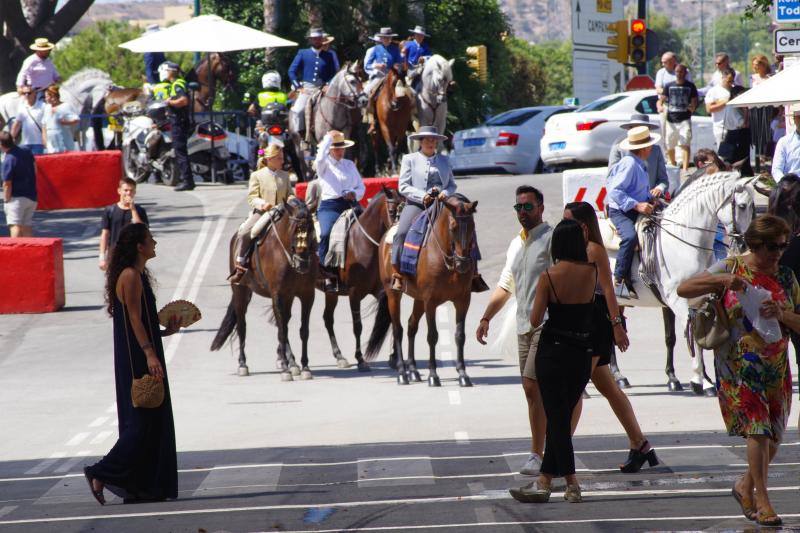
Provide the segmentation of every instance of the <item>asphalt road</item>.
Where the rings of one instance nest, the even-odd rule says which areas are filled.
[[[149,211],[159,256],[151,262],[159,306],[179,297],[197,302],[204,320],[166,342],[179,454],[181,499],[172,503],[97,507],[78,472],[106,452],[116,438],[111,324],[103,308],[103,276],[96,266],[99,210],[36,214],[37,235],[64,237],[67,308],[51,315],[0,315],[0,530],[43,531],[215,531],[385,529],[525,530],[734,529],[747,527],[729,493],[733,479],[745,461],[740,440],[725,436],[716,400],[666,391],[660,311],[634,308],[629,314],[632,348],[620,361],[634,388],[627,390],[644,431],[657,446],[664,466],[626,477],[613,470],[625,455],[627,441],[606,402],[592,388],[576,435],[587,501],[577,507],[561,502],[538,507],[516,504],[505,489],[523,481],[513,475],[526,451],[526,412],[514,354],[504,355],[500,345],[480,346],[472,336],[489,295],[475,295],[467,321],[467,361],[475,388],[459,389],[453,365],[453,309],[444,305],[438,315],[443,386],[434,390],[423,383],[399,388],[385,362],[387,346],[370,374],[336,368],[322,323],[322,298],[319,293],[312,315],[310,351],[314,380],[283,383],[275,369],[275,329],[267,322],[265,300],[254,299],[248,319],[248,378],[236,375],[237,343],[211,353],[208,348],[229,301],[226,242],[246,214],[244,186],[203,186],[188,195],[146,184],[139,190],[139,201]],[[555,223],[561,216],[561,180],[557,175],[459,178],[459,190],[480,203],[476,219],[483,258],[480,268],[490,285],[497,281],[508,242],[518,230],[512,208],[515,187],[528,182],[544,190],[547,220]],[[793,527],[800,527],[799,457],[796,404],[786,443],[772,472],[776,507]],[[336,311],[338,342],[351,361],[354,347],[348,306],[343,303]],[[691,363],[680,345],[675,356],[678,376],[687,382]],[[424,327],[417,337],[417,353],[426,353]],[[290,339],[298,347],[297,322],[290,324]],[[492,324],[490,340],[498,339],[499,319]],[[364,340],[373,321],[366,317]]]

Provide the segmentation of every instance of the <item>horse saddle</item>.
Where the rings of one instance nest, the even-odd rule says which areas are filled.
[[[609,251],[618,251],[621,243],[621,237],[611,218],[607,217],[604,220],[605,224],[600,223],[600,230],[605,248]],[[636,248],[640,250],[643,240],[643,233],[650,225],[649,219],[642,215],[638,215],[636,222],[635,227],[640,246]]]
[[[270,225],[280,220],[285,212],[285,208],[281,205],[278,205],[260,217],[251,230],[251,237],[258,245],[265,237]]]
[[[347,254],[348,234],[351,227],[356,220],[357,216],[355,210],[351,208],[344,211],[335,222],[330,234],[328,250],[324,262],[324,266],[332,268],[344,268]]]

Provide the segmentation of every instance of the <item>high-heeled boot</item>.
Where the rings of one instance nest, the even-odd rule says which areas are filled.
[[[637,473],[646,461],[650,467],[657,466],[659,462],[654,450],[646,439],[644,441],[638,449],[630,449],[628,458],[624,464],[619,466],[622,473]]]

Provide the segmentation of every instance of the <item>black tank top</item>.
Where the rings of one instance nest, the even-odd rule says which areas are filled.
[[[585,303],[567,304],[560,302],[547,269],[546,272],[547,278],[556,300],[548,303],[548,318],[544,325],[542,332],[542,338],[547,341],[564,343],[582,348],[592,348],[591,337],[593,331],[592,323],[594,304],[594,292],[591,300]],[[595,271],[595,284],[597,280],[597,270],[595,264]]]

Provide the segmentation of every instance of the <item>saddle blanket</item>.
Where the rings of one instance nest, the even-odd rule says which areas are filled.
[[[400,272],[411,276],[416,276],[417,264],[420,250],[424,244],[428,230],[428,217],[424,210],[414,219],[404,241],[400,259]],[[431,219],[435,215],[431,208]]]
[[[329,246],[324,263],[326,267],[337,268],[344,268],[346,260],[347,248],[347,238],[350,228],[357,218],[353,209],[348,209],[342,213],[333,226],[329,239]]]

